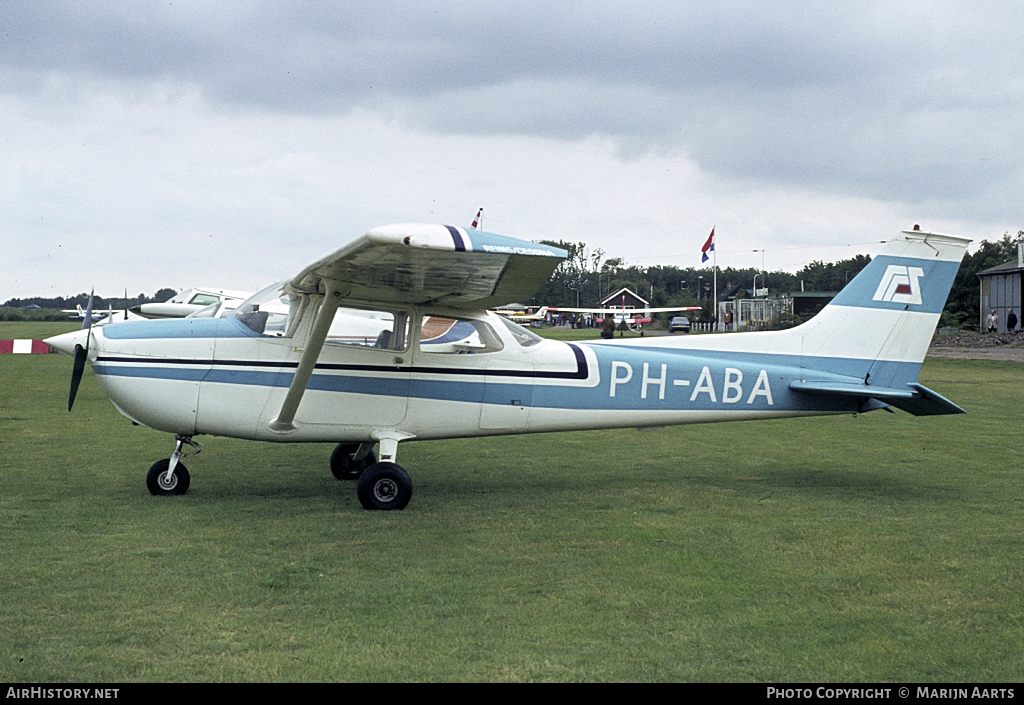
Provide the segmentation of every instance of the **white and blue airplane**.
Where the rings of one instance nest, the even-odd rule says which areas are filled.
[[[255,294],[225,317],[140,321],[82,330],[48,339],[49,344],[76,357],[69,409],[86,360],[115,407],[133,422],[177,436],[174,453],[150,467],[146,482],[153,495],[183,494],[191,480],[181,459],[186,445],[199,450],[193,438],[203,434],[265,441],[337,443],[329,464],[336,477],[357,479],[357,496],[366,509],[402,509],[410,500],[413,482],[396,461],[399,443],[414,440],[860,413],[892,406],[916,415],[961,414],[964,410],[919,383],[918,373],[968,240],[909,230],[893,241],[810,322],[782,331],[578,342],[547,341],[487,309],[532,297],[566,255],[563,249],[442,225],[394,225],[377,228],[284,281]]]
[[[240,303],[251,296],[253,292],[245,292],[227,289],[203,287],[184,290],[176,294],[165,302],[145,303],[134,306],[129,309],[130,313],[142,318],[150,319],[181,318],[191,315],[219,304],[235,304]]]

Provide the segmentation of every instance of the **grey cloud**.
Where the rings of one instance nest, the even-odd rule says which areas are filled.
[[[864,196],[922,202],[947,194],[976,199],[1002,180],[1018,177],[1020,150],[1015,122],[1024,96],[1017,74],[1021,56],[1015,31],[1017,6],[1003,3],[847,3],[830,7],[793,3],[728,3],[712,7],[683,3],[447,3],[395,2],[382,4],[249,2],[221,4],[180,1],[159,6],[108,2],[53,3],[40,0],[5,4],[0,58],[8,84],[27,91],[55,74],[124,83],[127,88],[153,80],[192,85],[221,109],[338,116],[359,107],[396,116],[413,127],[440,133],[532,135],[575,141],[596,133],[615,140],[625,157],[650,150],[677,151],[697,160],[705,171],[731,179],[788,182],[809,188],[847,190]]]

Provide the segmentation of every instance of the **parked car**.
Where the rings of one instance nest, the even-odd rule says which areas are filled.
[[[672,317],[669,328],[670,333],[680,332],[689,333],[691,329],[690,321],[685,317]]]

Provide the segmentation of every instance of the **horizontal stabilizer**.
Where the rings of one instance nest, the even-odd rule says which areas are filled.
[[[904,405],[894,404],[898,408],[917,416],[928,415],[945,415],[967,413],[964,409],[935,392],[917,383],[910,384],[920,395],[915,397]]]
[[[963,409],[936,393],[917,383],[908,384],[908,389],[901,389],[872,386],[859,383],[852,383],[817,381],[797,381],[790,384],[789,388],[794,392],[828,396],[854,397],[875,400],[893,406],[916,416],[931,415],[944,415],[966,413]]]

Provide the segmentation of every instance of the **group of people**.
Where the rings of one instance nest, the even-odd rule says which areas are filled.
[[[998,328],[998,318],[996,314],[996,310],[992,309],[986,320],[986,328],[989,333],[997,332]],[[1006,326],[1006,330],[1009,331],[1016,329],[1018,323],[1018,319],[1012,308],[1010,309],[1007,316]]]

